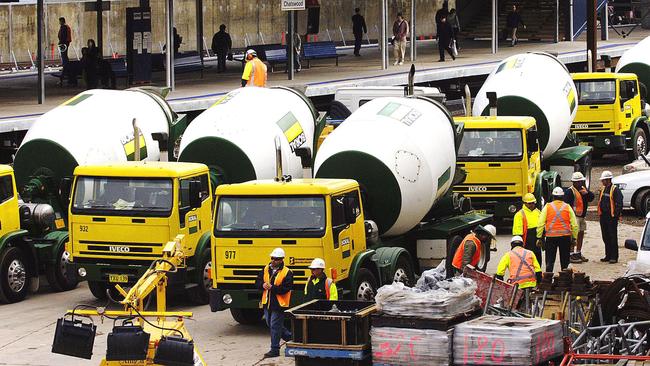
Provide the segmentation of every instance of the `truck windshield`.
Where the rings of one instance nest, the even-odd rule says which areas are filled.
[[[220,198],[217,209],[217,220],[215,224],[215,236],[254,236],[291,237],[321,237],[324,233],[326,219],[325,212],[325,202],[323,197],[317,196],[269,197],[240,197],[226,196]]]
[[[577,80],[575,83],[578,93],[578,100],[579,104],[610,104],[614,103],[616,96],[616,85],[614,80]]]
[[[522,132],[519,130],[476,130],[466,129],[464,133],[458,152],[458,160],[463,161],[519,161],[523,156]]]
[[[173,184],[171,179],[129,178],[97,177],[78,177],[76,183],[72,208],[72,213],[87,214],[133,216],[154,216],[165,217],[170,215],[173,204]]]

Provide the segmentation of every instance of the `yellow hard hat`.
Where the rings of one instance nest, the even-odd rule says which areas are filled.
[[[524,203],[536,203],[537,201],[535,197],[532,193],[528,193],[524,195],[523,200]]]

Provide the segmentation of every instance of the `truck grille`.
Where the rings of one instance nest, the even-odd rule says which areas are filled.
[[[494,195],[515,196],[518,194],[515,190],[516,183],[473,183],[471,184],[464,184],[458,185],[454,187],[453,191],[457,193],[461,193],[468,196],[490,196]]]
[[[130,257],[147,258],[160,258],[163,243],[122,242],[91,241],[85,240],[81,240],[78,244],[80,247],[78,254],[86,256],[112,256],[126,258]]]
[[[610,130],[610,121],[590,121],[588,122],[574,122],[571,126],[570,131],[576,133],[587,133],[596,131],[597,132],[605,132]]]
[[[226,281],[234,281],[248,283],[254,283],[259,273],[265,266],[249,265],[224,265],[218,267],[218,275]],[[311,273],[307,266],[289,266],[293,273],[294,282],[305,283],[311,274]]]

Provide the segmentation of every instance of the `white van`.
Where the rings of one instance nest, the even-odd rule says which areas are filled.
[[[645,266],[650,266],[650,212],[646,216],[646,223],[641,235],[640,243],[633,239],[627,239],[625,242],[625,248],[637,251],[637,256],[636,260],[638,264]]]

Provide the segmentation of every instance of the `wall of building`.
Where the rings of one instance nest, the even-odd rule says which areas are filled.
[[[287,15],[280,8],[280,0],[203,0],[204,37],[209,48],[212,36],[218,29],[220,24],[226,24],[236,47],[242,47],[246,44],[279,43],[286,28]],[[320,26],[318,40],[328,40],[341,41],[341,33],[348,42],[352,39],[351,20],[355,7],[360,7],[368,26],[369,39],[378,39],[380,27],[380,0],[320,0]],[[28,60],[28,50],[33,53],[36,46],[36,6],[32,4],[0,5],[0,56],[3,62],[8,62],[11,47],[19,61]],[[47,58],[51,57],[54,48],[54,57],[58,59],[56,48],[59,16],[65,17],[73,32],[73,40],[69,56],[73,59],[89,38],[96,39],[96,12],[86,12],[84,3],[46,3],[46,19],[45,42]],[[104,54],[116,53],[124,54],[126,33],[125,8],[139,5],[137,0],[110,0],[110,11],[104,11],[103,18]],[[389,18],[388,31],[390,35],[392,22],[399,11],[410,21],[411,1],[416,1],[417,13],[417,35],[429,36],[435,33],[434,13],[442,6],[443,0],[389,0]],[[196,23],[196,0],[174,0],[175,25],[183,40],[180,52],[197,50]],[[165,42],[165,0],[150,0],[152,16],[152,32],[154,52],[161,52],[160,48]],[[298,16],[298,31],[305,33],[307,11],[299,11]],[[455,1],[450,0],[450,7],[454,7]],[[10,47],[10,23],[12,38]]]

